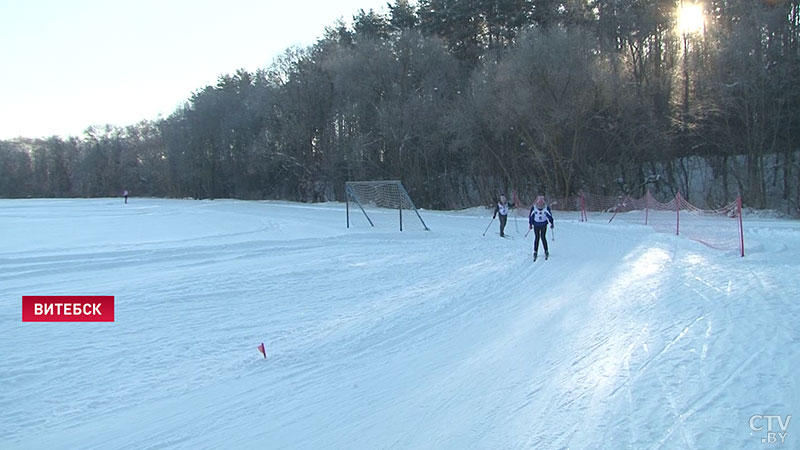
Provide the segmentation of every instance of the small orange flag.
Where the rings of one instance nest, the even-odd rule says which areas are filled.
[[[261,352],[265,359],[266,357],[266,355],[264,343],[262,342],[258,347],[259,351]]]

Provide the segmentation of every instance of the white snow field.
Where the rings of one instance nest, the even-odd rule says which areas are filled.
[[[496,220],[483,237],[491,211],[421,212],[431,232],[412,226],[415,217],[406,213],[407,232],[397,230],[397,211],[373,212],[374,229],[358,214],[346,229],[344,204],[133,199],[125,206],[121,199],[37,199],[0,201],[0,449],[725,449],[800,448],[800,425],[786,419],[800,409],[800,222],[745,216],[745,258],[736,251],[718,251],[688,239],[596,215],[582,224],[577,213],[557,213],[550,260],[531,261],[532,237],[522,219],[509,218],[507,231],[514,239],[500,239]],[[115,295],[114,323],[42,323],[21,321],[22,295]],[[267,359],[256,349],[264,341]]]

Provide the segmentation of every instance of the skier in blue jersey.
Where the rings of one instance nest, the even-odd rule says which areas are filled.
[[[546,238],[546,232],[548,221],[552,230],[554,223],[552,214],[549,207],[546,203],[544,197],[540,195],[537,198],[529,213],[529,230],[533,228],[535,237],[533,249],[533,260],[537,261],[539,242],[541,239],[545,253],[545,259],[549,258],[548,244]]]

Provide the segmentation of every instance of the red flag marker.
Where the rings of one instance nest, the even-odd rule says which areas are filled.
[[[258,347],[259,351],[261,352],[264,357],[265,358],[266,358],[266,354],[265,349],[263,341]]]

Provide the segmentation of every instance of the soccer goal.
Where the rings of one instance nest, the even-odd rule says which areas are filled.
[[[413,211],[424,229],[430,231],[425,223],[407,192],[400,181],[393,180],[391,181],[350,181],[345,183],[347,218],[347,227],[350,228],[351,220],[351,201],[357,205],[371,226],[376,227],[368,211],[370,206],[380,209],[370,211],[375,218],[385,216],[388,210],[396,210],[399,221],[400,232],[404,229],[404,210]]]

